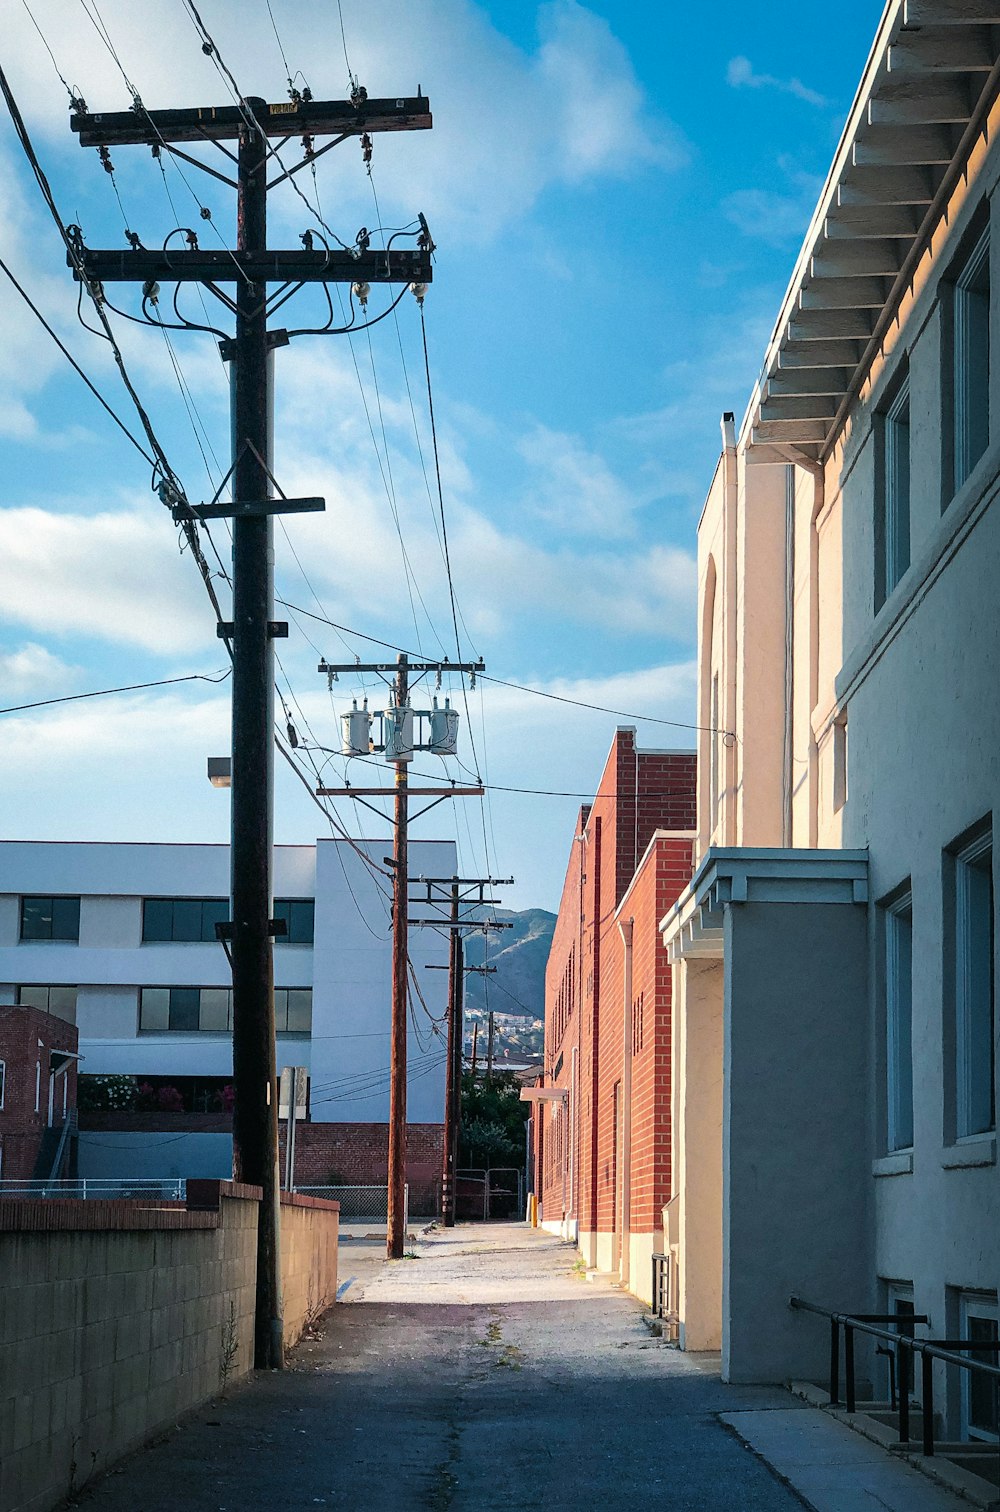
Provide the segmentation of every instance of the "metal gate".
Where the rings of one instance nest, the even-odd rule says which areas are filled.
[[[484,1221],[507,1221],[522,1218],[524,1209],[524,1173],[518,1168],[459,1169],[456,1182],[456,1216],[461,1219]]]

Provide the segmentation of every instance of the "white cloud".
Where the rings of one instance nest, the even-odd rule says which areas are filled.
[[[756,72],[747,56],[738,55],[731,59],[727,68],[727,83],[734,88],[772,89],[789,94],[805,102],[818,107],[825,107],[830,103],[821,93],[807,86],[797,77],[782,78],[769,74]]]
[[[822,186],[822,179],[800,169],[793,159],[784,155],[778,159],[777,166],[788,187],[786,192],[753,187],[735,191],[722,201],[722,212],[743,234],[775,246],[798,242],[804,236]]]
[[[157,515],[152,505],[147,511],[105,512],[92,515],[55,513],[34,507],[0,510],[0,554],[5,564],[4,618],[54,636],[86,636],[119,644],[138,645],[163,656],[215,645],[214,620],[194,564],[179,557],[174,529],[165,511]]]
[[[532,470],[530,490],[525,502],[527,508],[569,532],[616,537],[631,534],[634,529],[632,513],[648,501],[649,494],[629,485],[615,474],[605,459],[579,437],[554,431],[537,423],[517,444],[517,450]]]
[[[0,648],[0,688],[5,698],[18,695],[44,697],[47,693],[68,691],[76,680],[78,670],[37,642],[26,642],[18,648],[9,650]]]
[[[382,207],[399,224],[397,211],[423,209],[455,241],[488,242],[507,230],[554,183],[627,176],[640,168],[673,170],[687,158],[680,131],[650,107],[625,48],[604,20],[575,0],[552,0],[540,7],[538,48],[525,51],[494,27],[484,10],[470,0],[439,0],[416,11],[410,0],[383,0],[374,17],[367,6],[345,0],[344,17],[352,67],[373,97],[415,92],[418,83],[430,98],[436,121],[432,132],[377,137],[374,167]],[[228,92],[180,6],[169,0],[106,0],[102,13],[125,69],[149,108],[225,102]],[[66,158],[80,162],[80,150],[65,127],[65,96],[31,22],[17,8],[8,18],[4,58],[31,124]],[[48,0],[42,24],[70,82],[82,82],[91,109],[126,109],[130,102],[122,75],[81,8],[70,0]],[[285,97],[284,70],[264,8],[248,13],[229,2],[213,6],[205,18],[241,87],[278,101]],[[346,81],[338,16],[332,5],[306,11],[289,0],[274,0],[274,13],[292,69],[302,68],[317,98],[345,96]],[[346,224],[371,223],[372,201],[354,141],[326,157],[319,171],[326,198]],[[122,150],[115,165],[126,189],[135,172],[126,160],[142,158],[142,174],[148,173],[148,158],[133,148]],[[274,208],[296,225],[309,220],[300,201],[289,192]],[[195,211],[189,189],[171,172],[179,210]],[[198,195],[207,192],[195,173]]]

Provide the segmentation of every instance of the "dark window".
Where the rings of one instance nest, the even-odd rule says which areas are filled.
[[[229,903],[227,899],[148,898],[143,901],[143,942],[216,942],[215,924],[229,917]]]
[[[277,943],[312,944],[314,940],[314,899],[276,899],[274,906],[274,918],[285,921],[287,929],[286,935],[277,937]]]
[[[80,897],[53,897],[27,896],[22,898],[20,938],[27,941],[50,940],[78,942],[79,938]]]
[[[903,373],[893,398],[879,418],[878,426],[881,442],[877,463],[876,570],[876,610],[880,607],[904,575],[910,564],[910,393],[908,372]]]
[[[168,1029],[172,1031],[197,1031],[200,1026],[200,992],[198,988],[179,987],[170,989],[169,1002]]]
[[[968,1427],[973,1436],[994,1440],[1000,1432],[1000,1392],[997,1379],[977,1372],[970,1372],[968,1384]],[[996,1318],[970,1315],[967,1321],[967,1336],[969,1340],[984,1347],[968,1350],[969,1358],[996,1366],[1000,1357],[995,1345],[998,1338],[998,1326]]]

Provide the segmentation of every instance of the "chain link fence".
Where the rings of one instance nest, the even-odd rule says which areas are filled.
[[[81,1200],[96,1199],[140,1199],[157,1198],[164,1201],[186,1201],[186,1180],[171,1178],[97,1179],[87,1178],[65,1179],[0,1179],[0,1198],[69,1198]]]

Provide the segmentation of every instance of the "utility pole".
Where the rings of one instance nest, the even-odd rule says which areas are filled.
[[[493,1073],[494,1045],[494,1015],[493,1010],[489,1010],[488,1014],[487,1069],[486,1075],[487,1085],[491,1084]]]
[[[448,921],[411,921],[449,929],[448,1038],[442,1183],[442,1217],[445,1228],[455,1224],[459,1137],[461,1122],[461,1084],[463,1057],[464,1003],[464,980],[466,973],[485,975],[494,974],[497,968],[464,966],[464,932],[483,932],[512,927],[509,922],[462,916],[460,906],[465,905],[475,912],[498,901],[485,896],[486,887],[513,885],[514,878],[463,878],[455,876],[450,879],[421,877],[419,882],[428,889],[424,903],[440,907],[449,902]]]
[[[408,937],[408,758],[404,753],[395,763],[392,932],[392,962],[390,1091],[388,1160],[387,1252],[390,1258],[402,1258],[405,1238],[406,1120],[407,1077]],[[399,654],[395,689],[398,708],[406,710],[408,703],[408,662],[405,654]]]
[[[482,659],[472,663],[443,661],[413,662],[401,652],[395,664],[319,663],[318,671],[332,678],[341,674],[394,673],[392,688],[394,706],[381,712],[384,740],[376,747],[368,734],[375,713],[356,709],[344,716],[344,755],[363,756],[378,748],[395,767],[394,787],[318,787],[317,797],[350,796],[384,817],[368,800],[392,794],[394,804],[392,874],[392,960],[389,1115],[387,1188],[388,1192],[387,1253],[389,1260],[402,1258],[405,1240],[406,1122],[407,1074],[408,932],[411,925],[428,924],[440,927],[440,920],[409,919],[408,831],[411,820],[408,807],[410,795],[433,798],[415,817],[419,817],[447,798],[483,796],[483,786],[411,787],[408,781],[408,764],[417,750],[436,750],[440,754],[453,754],[457,717],[452,710],[415,711],[410,708],[410,673],[442,675],[443,671],[474,674],[484,669]],[[431,745],[421,745],[413,740],[413,718],[428,718],[431,722]],[[444,717],[446,733],[438,744],[434,743],[435,722]]]
[[[455,1225],[456,1207],[457,1155],[456,1150],[460,1103],[460,1080],[462,1017],[460,1005],[462,1001],[461,941],[457,926],[459,918],[459,886],[456,878],[451,886],[449,945],[448,1020],[445,1106],[444,1115],[442,1191],[442,1217],[445,1228]],[[456,1063],[460,1073],[456,1077]]]
[[[161,493],[177,521],[233,518],[233,621],[218,628],[233,648],[232,757],[231,921],[217,930],[229,947],[233,975],[234,1177],[263,1191],[258,1223],[254,1362],[260,1369],[284,1366],[280,1274],[280,1212],[272,941],[280,926],[272,919],[273,770],[273,638],[287,635],[287,626],[273,620],[272,515],[324,508],[322,499],[277,499],[269,442],[269,352],[299,333],[267,329],[269,281],[286,289],[309,282],[429,283],[431,243],[423,221],[418,252],[370,249],[366,232],[355,248],[314,250],[308,233],[301,252],[267,249],[267,191],[305,168],[336,142],[315,151],[316,136],[357,137],[376,131],[426,129],[433,124],[425,97],[371,100],[358,88],[349,102],[314,102],[295,95],[278,105],[251,96],[227,107],[149,111],[137,100],[128,112],[91,114],[77,101],[70,124],[83,146],[104,149],[135,143],[171,153],[237,190],[237,250],[200,250],[196,231],[187,232],[187,249],[146,250],[132,237],[132,251],[94,251],[79,242],[66,259],[99,299],[107,282],[142,282],[143,306],[158,299],[159,283],[200,282],[235,318],[235,339],[222,339],[222,356],[231,363],[233,466],[209,505],[192,505],[180,495],[174,479],[161,477]],[[236,180],[176,146],[213,141],[231,162],[225,140],[237,140]],[[286,170],[268,145],[270,137],[302,138],[304,157]],[[231,476],[233,502],[217,502]],[[236,282],[235,300],[218,286]]]

